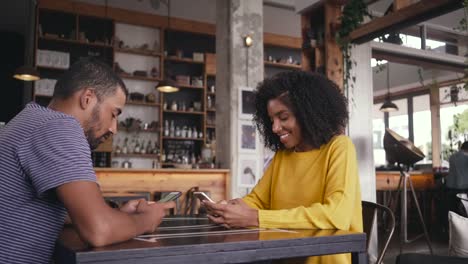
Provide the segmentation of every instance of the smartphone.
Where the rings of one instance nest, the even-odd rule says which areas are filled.
[[[158,201],[158,203],[169,202],[169,201],[173,201],[180,197],[182,194],[181,192],[177,191],[173,192],[170,192],[167,194],[162,198]]]
[[[215,203],[208,195],[203,192],[202,192],[196,191],[198,192],[193,192],[193,195],[199,199],[201,201],[202,201],[206,200],[210,202]]]

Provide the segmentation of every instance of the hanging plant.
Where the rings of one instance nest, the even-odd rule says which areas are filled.
[[[349,91],[349,88],[353,89],[355,84],[350,84],[350,80],[355,81],[355,76],[351,76],[351,69],[356,65],[355,61],[351,59],[351,51],[352,45],[348,38],[349,34],[359,26],[364,20],[366,16],[371,17],[367,10],[367,7],[363,0],[349,0],[347,4],[344,6],[343,11],[341,18],[341,25],[338,31],[336,38],[338,45],[339,45],[343,55],[344,77],[343,75],[344,81],[343,83],[345,91]]]

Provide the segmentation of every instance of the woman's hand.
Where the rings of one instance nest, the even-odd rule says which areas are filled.
[[[212,203],[205,200],[203,203],[209,213],[208,218],[215,223],[223,225],[229,228],[236,227],[256,227],[259,225],[258,220],[258,210],[250,207],[241,199],[234,199],[224,203]]]

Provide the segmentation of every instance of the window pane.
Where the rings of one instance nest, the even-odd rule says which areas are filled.
[[[442,154],[443,166],[447,166],[448,162],[446,163],[452,153],[458,151],[458,144],[460,144],[465,140],[465,136],[468,132],[468,103],[467,102],[463,103],[458,103],[456,107],[454,104],[446,104],[441,106],[440,112],[441,132]],[[457,119],[459,120],[457,129],[454,124]],[[450,141],[449,134],[450,130],[452,138]]]
[[[401,136],[405,138],[409,138],[408,121],[407,99],[405,98],[406,99],[394,100],[392,101],[397,105],[399,110],[394,112],[390,112],[389,115],[389,128],[397,133]]]
[[[425,154],[425,158],[419,162],[424,163],[431,162],[432,158],[432,140],[431,121],[430,102],[429,95],[428,94],[424,95],[418,96],[413,97],[413,122],[414,138],[414,142],[415,146],[421,150]]]
[[[385,152],[383,146],[383,138],[385,131],[384,117],[384,113],[380,111],[381,103],[379,104],[374,104],[373,109],[373,144],[374,160],[375,166],[385,165],[386,163]]]

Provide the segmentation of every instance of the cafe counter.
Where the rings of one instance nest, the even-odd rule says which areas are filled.
[[[95,168],[95,170],[100,186],[103,193],[109,193],[113,192],[122,193],[133,193],[144,192],[149,193],[150,197],[154,197],[155,192],[181,191],[184,195],[191,187],[197,187],[201,191],[207,191],[214,200],[220,200],[229,198],[230,171],[226,169],[129,169],[107,168]]]

